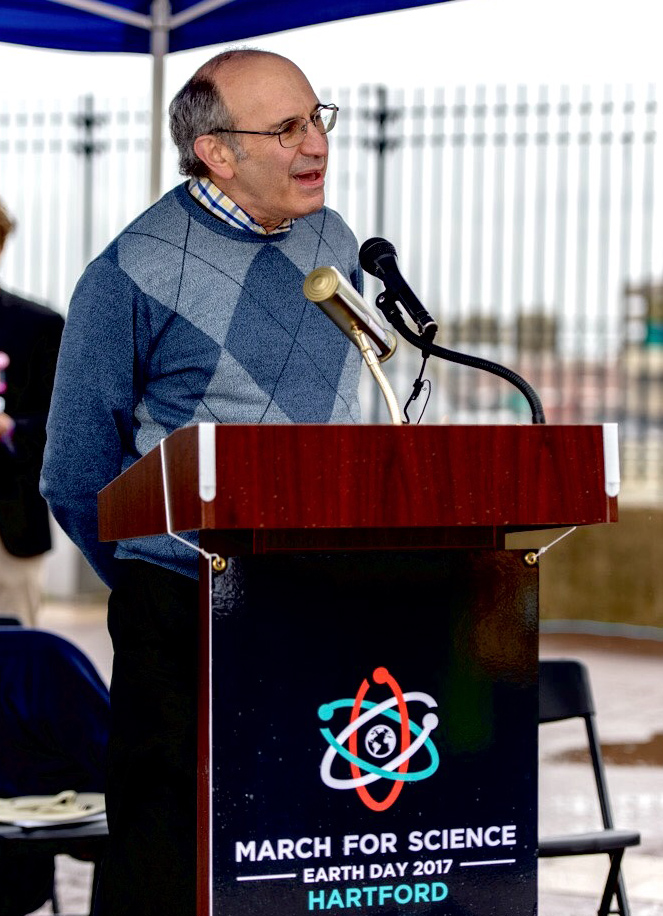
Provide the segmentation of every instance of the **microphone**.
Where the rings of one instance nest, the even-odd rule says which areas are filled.
[[[380,362],[384,361],[392,355],[396,348],[396,336],[383,328],[378,315],[335,267],[319,267],[310,272],[304,281],[303,290],[305,297],[319,306],[327,315],[360,350],[362,348],[354,331],[355,328],[367,335],[376,350]]]
[[[418,328],[420,336],[429,341],[434,338],[438,328],[437,324],[429,314],[403,278],[398,267],[396,250],[392,244],[383,238],[375,237],[364,242],[359,252],[359,259],[361,266],[364,270],[382,281],[387,291],[400,302]]]

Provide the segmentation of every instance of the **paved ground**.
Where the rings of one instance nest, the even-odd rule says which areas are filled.
[[[632,916],[663,916],[663,643],[619,638],[547,635],[541,637],[541,656],[581,658],[589,667],[597,708],[600,733],[608,764],[608,775],[616,825],[641,831],[642,846],[626,851],[624,871]],[[599,825],[598,807],[594,804],[589,763],[581,755],[584,739],[579,722],[551,724],[540,730],[540,822],[542,833],[567,833],[571,825],[578,830],[591,830]],[[606,872],[605,857],[581,857],[540,862],[540,916],[588,916],[595,915]],[[110,678],[112,652],[105,628],[105,612],[97,605],[61,606],[46,606],[39,624],[69,637],[93,659],[105,679]],[[63,857],[58,866],[63,913],[84,913],[89,883],[89,866]],[[45,907],[38,914],[50,913]]]

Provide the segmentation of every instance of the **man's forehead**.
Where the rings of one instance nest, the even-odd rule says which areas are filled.
[[[269,108],[277,122],[281,117],[295,116],[300,113],[299,108],[304,102],[307,110],[317,105],[317,97],[304,74],[295,64],[284,58],[274,55],[256,55],[229,62],[217,71],[216,79],[218,88],[234,115]]]
[[[215,80],[221,89],[239,84],[245,92],[261,92],[264,88],[262,83],[275,78],[283,80],[306,80],[304,74],[292,61],[275,54],[259,52],[252,54],[239,54],[235,57],[231,57],[218,66],[214,75]]]

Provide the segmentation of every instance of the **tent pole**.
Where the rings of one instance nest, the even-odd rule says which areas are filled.
[[[152,19],[151,38],[151,50],[153,62],[152,91],[151,149],[150,168],[150,203],[154,202],[159,198],[161,190],[161,164],[163,107],[164,63],[165,56],[168,51],[171,14],[170,0],[153,0],[151,8]]]

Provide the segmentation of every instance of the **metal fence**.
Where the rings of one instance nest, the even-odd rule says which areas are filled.
[[[457,87],[404,92],[375,87],[324,90],[321,98],[338,102],[342,113],[332,139],[327,202],[342,213],[361,240],[380,234],[396,245],[402,271],[440,326],[438,343],[505,363],[528,379],[540,393],[549,423],[620,422],[625,493],[642,502],[663,501],[663,164],[656,87]],[[64,310],[82,265],[147,205],[149,156],[149,116],[146,105],[132,109],[124,102],[86,98],[72,111],[65,105],[40,110],[0,100],[0,193],[21,225],[3,263],[4,284],[45,299]],[[433,390],[422,422],[486,423],[528,421],[527,403],[517,392],[493,376],[432,359],[425,368]],[[421,365],[418,356],[404,344],[386,369],[403,404]],[[164,143],[164,188],[178,182],[174,150]],[[382,409],[368,384],[363,395],[368,415]],[[365,297],[372,300],[380,289],[369,277]]]

